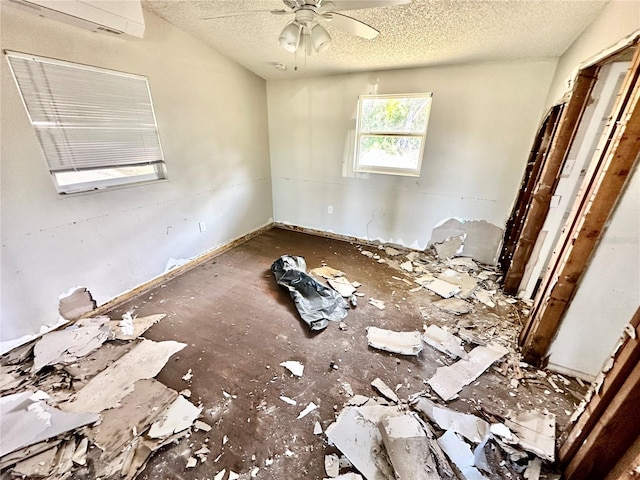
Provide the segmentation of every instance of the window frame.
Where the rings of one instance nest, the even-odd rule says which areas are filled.
[[[420,177],[424,153],[433,96],[433,92],[426,92],[424,93],[388,94],[375,94],[359,95],[358,100],[355,142],[353,170],[356,172],[416,177]],[[415,132],[404,132],[362,131],[363,115],[363,107],[366,100],[371,99],[394,99],[392,98],[414,99],[419,98],[423,98],[427,100],[427,104],[425,108],[427,109],[425,125],[423,132],[420,135]],[[364,165],[360,163],[360,150],[361,140],[362,136],[373,137],[416,138],[420,139],[420,150],[418,156],[418,162],[416,168],[407,168],[388,166],[380,166]]]
[[[94,192],[153,183],[167,180],[166,166],[148,79],[144,76],[105,68],[7,50],[3,50],[5,57],[30,123],[33,128],[58,194],[63,195]],[[68,100],[62,100],[65,94],[75,94],[64,87],[52,86],[49,82],[56,74],[54,68],[64,67],[64,72],[73,75],[73,80],[85,85],[100,86],[106,91],[96,90],[95,99],[89,96],[85,100],[80,96],[77,101],[87,100],[73,114],[64,116],[64,108],[69,106]],[[125,112],[117,101],[100,105],[109,94],[114,98],[113,86],[108,83],[115,80],[122,93],[121,97],[131,101],[135,108],[127,107]],[[80,134],[75,140],[71,139],[74,128],[76,132],[84,130],[97,137],[98,141]],[[104,84],[94,83],[96,74],[103,75]],[[75,173],[79,174],[77,182],[64,180]],[[126,142],[126,134],[138,137],[134,142]],[[86,145],[95,145],[95,149],[86,154]],[[102,153],[99,160],[95,160],[92,155]],[[124,132],[125,137],[118,136],[118,131]],[[28,65],[28,72],[19,70]],[[110,109],[119,109],[115,114]],[[16,58],[16,66],[11,62]],[[103,108],[108,109],[102,114]]]

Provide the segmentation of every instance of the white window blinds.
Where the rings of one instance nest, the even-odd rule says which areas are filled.
[[[146,77],[24,54],[6,51],[6,55],[27,111],[52,173],[158,164],[164,163],[148,83]]]

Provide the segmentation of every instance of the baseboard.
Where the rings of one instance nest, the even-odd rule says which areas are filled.
[[[373,241],[359,237],[349,236],[331,232],[305,227],[279,222],[274,222],[273,227],[312,235],[356,244],[368,246],[376,247],[382,244],[381,242],[377,240]],[[399,246],[406,250],[409,247]],[[394,244],[389,244],[385,243],[385,245],[392,245]]]
[[[580,378],[588,383],[595,381],[595,376],[579,371],[569,368],[558,365],[556,364],[550,363],[547,365],[547,369],[553,372],[572,377]]]

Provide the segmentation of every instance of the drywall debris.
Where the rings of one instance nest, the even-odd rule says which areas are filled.
[[[197,459],[193,457],[189,457],[186,464],[186,468],[194,468],[197,464]]]
[[[151,438],[166,438],[173,434],[178,433],[189,428],[201,412],[203,408],[197,407],[180,395],[178,395],[174,402],[165,410],[160,419],[152,424],[147,435]]]
[[[355,293],[356,289],[346,277],[342,276],[340,277],[327,279],[327,281],[331,287],[339,293],[342,297],[347,298],[351,297]]]
[[[68,412],[90,412],[99,413],[108,408],[114,408],[118,406],[120,400],[133,391],[135,382],[142,379],[153,378],[158,374],[171,356],[184,348],[186,344],[173,341],[156,342],[144,339],[129,352],[120,358],[112,365],[94,377],[69,401],[60,405],[61,409]]]
[[[328,279],[344,276],[344,272],[325,265],[324,266],[312,269],[309,273],[313,275]]]
[[[368,303],[372,305],[380,310],[384,310],[385,308],[385,306],[384,301],[373,298],[370,298],[368,302]]]
[[[431,453],[429,440],[420,422],[411,413],[400,416],[382,418],[379,424],[382,440],[395,473],[395,478],[401,479],[424,480],[440,480],[435,461]]]
[[[322,480],[362,480],[362,476],[356,473],[350,472],[340,475],[339,475],[333,479],[329,478],[325,478]]]
[[[448,298],[433,302],[433,305],[445,312],[450,313],[456,315],[463,315],[471,312],[473,308],[471,304],[461,299],[455,298]]]
[[[457,285],[461,288],[459,294],[462,298],[466,298],[478,287],[478,282],[476,279],[465,273],[461,273],[451,269],[448,269],[438,275],[438,278],[451,284]]]
[[[107,409],[102,412],[102,422],[88,431],[87,436],[103,451],[105,456],[110,459],[119,454],[123,448],[137,437],[137,433],[145,431],[158,417],[177,398],[177,393],[156,380],[152,379],[138,380],[134,385],[133,391],[121,399],[121,406],[117,408]]]
[[[188,369],[188,370],[185,375],[182,376],[182,380],[186,382],[188,382],[193,378],[193,374],[192,369]]]
[[[461,435],[476,444],[482,442],[484,438],[488,435],[490,426],[485,420],[473,415],[456,412],[449,409],[435,406],[433,409],[433,416],[438,426],[444,430],[450,430]]]
[[[393,470],[384,457],[375,453],[381,451],[382,438],[378,426],[381,418],[402,415],[398,407],[371,406],[373,407],[347,407],[342,410],[335,421],[326,430],[327,437],[349,460],[358,471],[368,480],[386,480],[393,477]]]
[[[470,270],[479,270],[479,265],[470,258],[466,257],[457,257],[451,258],[446,260],[446,264],[452,267],[464,267]]]
[[[508,349],[496,344],[490,344],[485,347],[481,346],[476,347],[468,354],[468,358],[459,360],[452,365],[438,368],[435,375],[427,382],[433,389],[443,400],[448,401],[455,398],[462,388],[477,378],[495,361],[501,358],[508,353]]]
[[[411,273],[413,272],[413,265],[411,261],[408,261],[401,263],[400,266],[401,269]]]
[[[86,458],[88,447],[88,437],[83,437],[78,444],[73,454],[72,458],[72,462],[77,465],[84,466],[86,463]]]
[[[76,320],[80,318],[84,315],[96,309],[97,305],[90,292],[86,287],[73,287],[67,292],[59,296],[59,312],[62,317],[67,320]]]
[[[500,423],[490,424],[490,433],[509,442],[513,440],[513,436],[509,428],[504,425]]]
[[[478,262],[495,266],[503,236],[503,230],[496,226],[483,220],[467,220],[455,218],[451,218],[442,222],[433,229],[431,239],[429,243],[433,245],[440,259],[449,258],[455,255],[472,258]],[[448,241],[462,237],[462,242],[453,255],[449,255],[456,245],[446,245]],[[438,244],[445,242],[446,252],[440,245],[442,256],[438,250]]]
[[[371,382],[371,386],[377,390],[382,396],[395,403],[399,402],[398,398],[394,391],[389,388],[380,378],[376,378]]]
[[[15,451],[52,438],[85,425],[95,423],[101,417],[93,413],[66,413],[48,405],[45,401],[50,397],[44,392],[39,391],[35,392],[23,392],[0,397],[0,410],[2,414],[2,427],[0,431],[0,445],[2,445],[2,456],[7,455]]]
[[[411,399],[410,400],[411,407],[426,416],[429,421],[433,423],[436,423],[435,417],[433,413],[434,408],[437,406],[433,401],[425,397],[421,396],[416,397]]]
[[[454,358],[468,359],[468,356],[466,352],[462,347],[460,338],[435,325],[425,326],[424,327],[424,333],[422,336],[422,340],[429,345],[446,354]]]
[[[352,397],[347,401],[347,405],[356,406],[361,406],[367,403],[370,399],[370,397],[365,396],[358,394]]]
[[[290,405],[297,405],[297,401],[285,396],[280,396],[279,398],[284,402]]]
[[[542,463],[540,458],[533,458],[529,463],[526,469],[523,474],[524,478],[527,480],[539,480],[541,472]]]
[[[463,479],[468,480],[479,480],[483,479],[488,480],[474,465],[475,461],[474,455],[468,444],[458,437],[454,431],[449,430],[437,440],[439,444],[456,467]]]
[[[461,292],[461,288],[457,285],[452,284],[439,278],[435,278],[435,279],[429,282],[424,285],[427,289],[435,293],[444,298],[449,298]]]
[[[402,252],[392,247],[391,247],[388,246],[384,248],[385,253],[390,256],[397,256],[401,254]]]
[[[439,242],[433,244],[437,256],[441,259],[446,259],[451,258],[462,253],[464,240],[465,236],[460,234],[459,236],[452,236],[445,239]]]
[[[224,477],[226,473],[226,469],[223,469],[223,470],[219,472],[214,476],[214,480],[223,480]]]
[[[365,256],[371,258],[372,258],[376,255],[372,252],[367,250],[361,250],[360,253]]]
[[[436,279],[435,278],[434,276],[428,273],[426,273],[414,279],[414,282],[420,285],[421,286],[425,286],[430,282],[431,282]]]
[[[212,427],[206,423],[200,420],[196,420],[194,423],[194,427],[196,430],[200,430],[206,432],[210,431]]]
[[[81,361],[71,364],[65,365],[64,370],[77,380],[85,380],[93,377],[105,369],[134,348],[138,344],[135,342],[122,343],[110,342],[106,342],[101,347],[82,358]]]
[[[367,327],[367,340],[370,347],[404,355],[417,355],[422,351],[423,347],[420,332],[416,331],[410,332],[400,332],[382,329],[375,327]]]
[[[506,420],[505,424],[516,436],[519,444],[523,449],[533,453],[543,459],[553,462],[555,457],[555,415],[551,413],[546,413],[535,410],[524,412],[519,414]]]
[[[235,472],[230,470],[228,480],[236,480],[240,478],[240,476],[239,474]]]
[[[329,320],[338,322],[346,317],[348,305],[342,296],[334,290],[323,285],[306,273],[306,264],[303,257],[284,255],[274,262],[271,267],[277,283],[288,290],[302,319],[306,322],[311,330],[321,330],[327,327]]]
[[[34,360],[33,371],[37,372],[45,366],[61,363],[71,363],[97,349],[107,340],[110,334],[107,317],[101,318],[80,320],[74,325],[70,326],[63,330],[51,332],[44,335],[34,346]]]
[[[323,433],[322,427],[320,423],[321,422],[316,421],[314,425],[313,435],[319,435]]]
[[[326,473],[329,477],[334,478],[339,475],[339,460],[338,456],[334,454],[326,455],[325,454],[324,463]]]
[[[110,327],[114,338],[118,340],[132,340],[140,336],[154,324],[166,317],[166,314],[158,314],[142,317],[133,317],[130,312],[125,313],[120,321],[115,320],[108,323]]]
[[[493,300],[493,295],[497,292],[493,291],[488,291],[483,289],[479,289],[473,293],[476,298],[482,303],[491,308],[495,308],[495,304]]]
[[[12,472],[14,476],[23,476],[28,478],[39,477],[43,477],[48,478],[52,472],[54,468],[56,460],[56,456],[58,449],[56,447],[45,450],[45,451],[19,462],[13,467]]]
[[[251,470],[250,474],[251,478],[256,478],[260,470],[260,468],[259,467],[255,467]]]
[[[317,409],[318,407],[314,402],[310,402],[305,409],[301,411],[297,417],[297,419],[301,419],[307,415],[311,412]]]
[[[298,377],[302,377],[303,376],[304,366],[301,362],[297,361],[286,361],[281,363],[280,364],[280,365],[288,370],[294,375]]]

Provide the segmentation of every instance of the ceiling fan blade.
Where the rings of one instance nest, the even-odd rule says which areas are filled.
[[[412,3],[412,0],[329,0],[322,3],[320,8],[322,12],[326,12],[341,11],[362,9],[401,5],[406,5]]]
[[[320,16],[331,25],[357,36],[367,39],[374,39],[379,33],[379,31],[359,20],[336,12],[328,12]]]
[[[275,15],[283,15],[292,13],[294,12],[284,10],[283,8],[279,10],[258,10],[238,12],[233,12],[214,15],[207,17],[201,17],[200,20],[207,20],[221,18],[226,18],[230,17],[251,15],[258,14],[267,13],[271,13]]]

